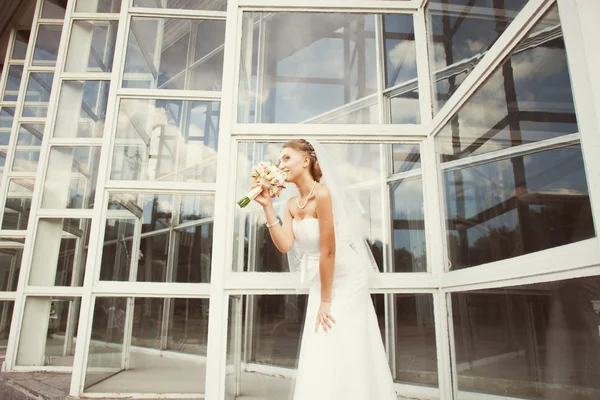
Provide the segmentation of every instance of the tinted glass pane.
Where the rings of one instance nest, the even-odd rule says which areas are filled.
[[[444,177],[448,219],[448,241],[450,258],[454,270],[505,259],[595,237],[585,172],[580,146],[571,146],[563,148],[535,153],[445,172]]]
[[[220,90],[223,70],[223,49],[225,29],[225,21],[215,20],[196,20],[132,17],[127,48],[123,87],[173,89]]]
[[[63,19],[65,15],[66,0],[44,0],[42,10],[41,18],[48,19]]]
[[[428,6],[428,11],[430,15],[430,39],[433,43],[432,51],[433,61],[434,103],[437,109],[441,108],[460,85],[465,77],[480,60],[487,51],[496,41],[527,1],[523,0],[489,1],[485,0],[431,0]]]
[[[392,147],[392,154],[393,172],[394,174],[406,172],[415,169],[421,169],[420,150],[420,144],[394,144]]]
[[[569,280],[503,288],[486,291],[476,291],[455,294],[451,296],[459,390],[491,394],[511,398],[593,400],[600,394],[600,369],[598,333],[598,314],[600,310],[600,277],[594,276]]]
[[[39,28],[32,61],[33,65],[48,66],[53,66],[56,64],[57,56],[62,30],[62,25],[40,25]]]
[[[2,223],[2,229],[11,230],[26,230],[28,222],[31,205],[31,199],[33,195],[34,181],[23,179],[15,179],[9,181],[8,193],[5,205]]]
[[[7,146],[9,143],[13,121],[14,120],[15,108],[13,107],[0,107],[0,146]]]
[[[30,31],[26,30],[17,30],[16,36],[14,44],[13,51],[11,58],[14,60],[24,60],[26,56],[27,47],[29,40],[30,35]]]
[[[395,15],[385,15],[383,19],[384,29],[384,43],[386,58],[386,87],[390,87],[410,81],[416,82],[417,75],[416,54],[413,17],[409,15],[393,14]]]
[[[532,142],[548,139],[571,133],[579,132],[570,81],[563,38],[555,8],[545,18],[540,24],[545,27],[549,21],[554,21],[553,25],[547,29],[533,33],[519,45],[513,54],[475,93],[451,120],[438,136],[438,148],[443,161],[453,160]]]
[[[160,1],[154,0],[133,0],[133,6],[136,7],[161,8],[186,9],[199,10],[216,10],[225,11],[227,7],[227,0],[164,0]]]
[[[87,12],[110,13],[119,13],[121,6],[121,0],[96,0],[92,1],[86,0],[77,0],[75,8],[75,12]]]
[[[118,25],[118,21],[80,21],[78,20],[73,22],[72,30],[68,50],[65,71],[70,72],[112,72],[116,37]]]
[[[31,72],[29,78],[25,96],[25,102],[22,115],[24,117],[31,117],[44,118],[47,116],[48,104],[51,92],[54,75],[53,73],[39,72]]]
[[[360,100],[376,92],[376,76],[375,15],[323,13],[258,13],[246,12],[243,17],[242,62],[240,69],[238,122],[262,122],[292,123],[301,122],[327,122],[347,113],[342,107]]]
[[[63,81],[60,96],[55,128],[53,133],[55,137],[103,137],[110,82],[108,81]],[[79,107],[79,112],[73,112]]]
[[[22,248],[4,248],[0,248],[0,291],[16,291],[17,289],[19,275],[22,258],[23,250]],[[2,329],[0,329],[0,338],[3,338],[1,333]],[[0,303],[0,308],[2,307],[2,303]]]
[[[5,86],[4,92],[3,101],[17,101],[18,93],[21,81],[24,67],[21,65],[14,65],[9,67],[8,74]]]

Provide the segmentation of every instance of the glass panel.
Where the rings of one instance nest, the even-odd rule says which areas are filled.
[[[214,195],[186,196],[172,195],[111,194],[109,202],[109,208],[106,224],[100,280],[114,281],[210,283],[214,204]]]
[[[227,7],[227,0],[163,0],[159,1],[155,0],[133,0],[133,6],[136,7],[161,8],[186,9],[201,10],[216,10],[225,11]]]
[[[52,147],[50,153],[42,198],[42,208],[52,208],[89,209],[93,208],[100,154],[100,147],[80,146],[82,147]]]
[[[201,393],[205,392],[206,358],[206,351],[209,303],[209,299],[163,298],[97,298],[93,317],[92,334],[85,380],[85,392],[100,393]],[[124,328],[131,325],[133,331],[130,346],[124,346],[125,341]],[[128,314],[132,320],[127,320]]]
[[[416,49],[415,44],[414,25],[412,15],[391,14],[383,16],[384,44],[385,50],[386,88],[392,87],[399,84],[412,81],[415,86],[417,78]]]
[[[325,145],[331,155],[335,155],[336,159],[329,162],[337,167],[334,173],[344,177],[348,184],[358,186],[349,190],[355,190],[366,213],[360,216],[364,235],[372,249],[379,266],[383,268],[381,253],[383,240],[381,236],[382,229],[381,168],[381,146],[377,144],[363,144],[331,143]],[[236,208],[234,227],[234,255],[233,270],[239,272],[289,272],[287,258],[276,249],[265,225],[264,213],[261,208],[250,206],[244,209]],[[236,198],[241,198],[248,189],[252,166],[263,160],[278,160],[282,143],[267,143],[241,142],[238,147],[236,191]],[[282,197],[274,199],[274,206],[277,214],[283,221],[283,213],[288,199],[295,195],[297,189],[290,184]],[[254,248],[250,251],[249,244],[254,244]]]
[[[75,8],[75,12],[110,13],[116,13],[120,12],[121,4],[121,0],[97,0],[93,1],[85,0],[77,0]]]
[[[111,179],[120,180],[147,180],[205,182],[215,182],[216,176],[218,135],[220,108],[219,102],[165,100],[149,100],[125,99],[120,102],[118,122],[111,174]]]
[[[475,0],[468,2],[461,0],[431,0],[427,6],[430,16],[430,39],[432,43],[432,52],[434,103],[435,108],[439,110],[456,91],[464,79],[492,46],[528,0],[509,0],[499,1]]]
[[[438,149],[442,156],[443,161],[453,160],[532,142],[553,138],[578,131],[578,127],[568,69],[565,48],[559,23],[552,11],[545,18],[555,21],[554,26],[538,33],[533,33],[520,45],[518,49],[487,81],[449,122],[442,132],[438,135]]]
[[[39,161],[40,150],[16,150],[14,156],[12,170],[14,172],[27,172],[36,173]]]
[[[34,50],[32,65],[43,66],[54,66],[56,63],[62,30],[62,25],[48,25],[40,24],[39,27],[38,34]]]
[[[118,25],[118,21],[84,21],[76,20],[73,23],[65,69],[66,72],[77,72],[81,73],[92,72],[112,72],[117,31]]]
[[[423,185],[421,177],[404,179],[390,183],[392,215],[393,263],[393,272],[427,272],[425,228],[424,223],[424,210]]]
[[[337,109],[341,112],[343,108],[374,93],[376,89],[376,77],[375,15],[324,13],[291,13],[287,12],[273,13],[247,12],[243,16],[242,61],[240,69],[238,122],[252,123],[259,122],[293,123],[307,121]]]
[[[17,139],[17,149],[21,146],[33,146],[40,147],[42,142],[45,126],[44,124],[21,124],[19,128]]]
[[[420,144],[399,144],[397,143],[392,145],[392,154],[393,172],[394,174],[406,172],[416,169],[421,169],[420,150]]]
[[[29,280],[29,285],[36,286],[82,286],[84,277],[91,223],[90,219],[40,219],[38,223],[34,248],[32,265]]]
[[[26,298],[22,329],[19,341],[16,364],[20,366],[73,366],[76,337],[79,319],[79,314],[81,302],[81,298],[59,297],[30,297]]]
[[[47,116],[48,104],[51,92],[54,75],[53,73],[35,72],[31,72],[29,78],[25,96],[25,102],[22,115],[24,117],[29,117],[44,118]]]
[[[413,90],[411,91],[392,96],[389,100],[391,121],[392,124],[418,124],[421,122],[418,90]]]
[[[448,239],[449,253],[453,269],[459,269],[509,258],[587,239],[595,236],[585,171],[580,145],[575,145],[491,162],[444,172],[448,222]]]
[[[34,180],[17,179],[9,180],[9,188],[4,210],[2,225],[2,230],[26,230],[28,222],[31,206],[31,199],[33,195],[34,184]]]
[[[16,36],[14,44],[13,51],[11,58],[13,60],[25,60],[28,43],[29,42],[30,32],[29,30],[17,30]]]
[[[16,248],[6,248],[2,247],[0,250],[0,291],[16,291],[17,289],[19,275],[23,251],[22,247]],[[0,327],[0,348],[2,339],[1,334],[2,330]],[[0,303],[0,307],[2,307],[2,303]],[[1,318],[0,320],[0,326],[1,324]]]
[[[0,360],[4,360],[6,356],[6,352],[11,325],[14,305],[14,301],[0,301]]]
[[[48,19],[64,19],[65,15],[66,1],[64,0],[44,0],[43,5],[42,11],[41,18]]]
[[[223,66],[223,49],[225,29],[225,21],[211,20],[197,20],[133,17],[131,22],[124,73],[123,87],[174,89],[220,90]]]
[[[17,101],[18,93],[23,73],[23,65],[13,65],[9,67],[8,74],[5,86],[3,101]]]
[[[598,356],[598,314],[600,310],[600,277],[594,276],[561,281],[453,294],[451,298],[453,315],[456,362],[459,390],[493,394],[503,397],[513,397],[533,399],[567,399],[588,400],[600,398],[600,362]],[[464,393],[459,393],[459,399],[475,398]]]
[[[0,107],[0,146],[6,146],[9,144],[11,133],[11,131],[14,119],[15,109],[14,107]]]
[[[5,169],[6,159],[6,151],[8,151],[4,149],[0,149],[0,178],[1,180]]]
[[[61,90],[57,117],[54,132],[54,137],[88,137],[95,138],[103,136],[110,81],[64,81]],[[73,111],[79,107],[79,114]]]

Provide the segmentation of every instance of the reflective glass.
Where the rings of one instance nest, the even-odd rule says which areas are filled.
[[[465,78],[497,40],[528,0],[506,0],[502,1],[476,0],[467,2],[463,0],[430,0],[427,7],[431,26],[429,30],[432,44],[432,77],[434,92],[434,107],[439,110],[456,91]]]
[[[91,223],[90,219],[54,219],[42,218],[38,222],[29,281],[29,285],[36,286],[82,286],[84,277]]]
[[[0,301],[0,359],[5,359],[12,319],[13,310],[14,306],[14,301]]]
[[[81,298],[65,297],[37,297],[29,296],[26,298],[22,326],[17,353],[16,365],[21,366],[73,366],[76,339],[81,301]]]
[[[93,314],[92,331],[92,339],[90,343],[87,369],[85,373],[85,392],[97,393],[203,393],[205,389],[206,361],[206,348],[208,332],[209,299],[167,298],[97,298]],[[132,326],[132,335],[130,341],[124,344],[126,337],[124,333],[127,326]]]
[[[38,149],[24,150],[19,150],[15,151],[14,156],[12,170],[14,172],[27,172],[36,173],[39,162],[39,154],[40,156],[39,145]]]
[[[86,137],[95,138],[103,136],[110,81],[63,81],[61,90],[55,127],[54,132],[54,137]],[[79,113],[73,112],[79,107]]]
[[[585,171],[580,145],[575,145],[495,161],[444,172],[445,195],[448,221],[448,245],[452,269],[460,269],[509,258],[587,239],[595,236]]]
[[[32,65],[37,66],[53,66],[56,64],[58,51],[62,30],[62,25],[50,25],[40,24],[33,55]]]
[[[17,101],[18,93],[21,82],[23,75],[23,65],[12,65],[9,66],[7,78],[4,90],[3,101]]]
[[[393,262],[393,272],[427,272],[426,247],[424,216],[423,183],[421,177],[398,180],[390,183],[392,218]]]
[[[93,208],[100,154],[100,147],[79,146],[81,147],[51,147],[42,197],[42,208],[50,208],[89,209]]]
[[[114,281],[210,283],[213,232],[214,195],[173,195],[111,194],[106,222],[100,279]],[[132,266],[132,258],[139,261]],[[135,242],[139,248],[133,248]]]
[[[65,14],[66,0],[44,0],[43,2],[41,18],[46,19],[64,19]]]
[[[504,398],[592,400],[600,397],[600,367],[599,350],[600,277],[594,276],[567,280],[451,294],[456,369],[458,376],[459,399],[475,398],[463,392],[478,392],[479,399],[491,394]]]
[[[123,99],[120,104],[111,175],[111,179],[120,180],[150,180],[201,182],[215,182],[216,176],[218,135],[220,108],[220,102],[160,100]]]
[[[5,149],[0,148],[0,179],[1,179],[5,169],[6,159],[6,154],[7,150]]]
[[[92,1],[88,0],[76,0],[75,12],[110,13],[116,13],[120,12],[121,6],[121,0],[96,0]]]
[[[2,223],[2,230],[26,230],[27,228],[31,205],[31,200],[33,195],[34,181],[25,179],[14,179],[9,181],[9,188],[4,210],[4,213]]]
[[[7,146],[9,143],[11,132],[12,127],[14,119],[15,109],[14,107],[0,107],[0,146]]]
[[[201,10],[214,10],[225,11],[227,7],[227,0],[133,0],[133,7],[162,8],[184,9]]]
[[[383,268],[382,246],[383,242],[381,184],[381,145],[373,144],[326,143],[327,150],[336,160],[329,160],[335,167],[334,173],[342,176],[352,187],[347,189],[355,192],[365,212],[356,218],[361,218],[362,231],[374,254],[379,267]],[[234,254],[233,269],[237,272],[290,272],[286,256],[281,254],[276,248],[265,225],[264,214],[260,208],[249,206],[243,209],[236,208],[234,226]],[[236,191],[236,198],[241,198],[247,191],[249,187],[251,169],[257,163],[264,160],[276,162],[283,143],[270,143],[240,142],[238,148]],[[296,190],[294,185],[289,185],[290,191],[285,193],[282,197],[274,199],[274,207],[279,218],[283,221],[283,214],[287,200]],[[250,245],[256,246],[250,249]]]
[[[393,173],[395,174],[402,173],[421,168],[420,151],[420,144],[399,144],[397,143],[392,145],[392,155]]]
[[[0,291],[16,291],[17,289],[19,275],[23,252],[23,248],[21,247],[10,248],[0,247]],[[1,339],[1,333],[2,329],[0,329],[0,341]],[[0,307],[2,307],[1,302]]]
[[[448,123],[437,137],[439,151],[443,161],[448,161],[519,145],[553,138],[578,131],[578,127],[564,45],[559,21],[555,17],[552,9],[541,23],[545,27],[548,20],[554,21],[553,27],[532,34],[520,44],[514,54],[500,67],[487,80]]]
[[[375,15],[324,13],[295,13],[285,12],[273,13],[245,12],[243,16],[242,61],[240,68],[238,122],[251,123],[286,123],[309,122],[328,116],[335,121],[336,113],[347,114],[347,108],[375,92],[377,79],[375,33]]]
[[[45,118],[47,115],[49,98],[51,93],[54,74],[45,72],[31,72],[29,78],[25,96],[25,101],[22,114],[23,117],[28,117]]]
[[[391,120],[391,124],[418,124],[421,122],[418,90],[412,90],[407,92],[403,92],[395,95],[389,99],[389,105]]]
[[[198,90],[220,90],[223,70],[223,50],[225,30],[225,21],[217,20],[198,20],[133,17],[131,21],[124,72],[123,87]]]
[[[29,42],[30,32],[29,30],[17,30],[13,50],[11,57],[12,60],[25,60],[28,43]]]
[[[17,139],[17,144],[18,148],[22,146],[31,146],[40,147],[42,142],[45,125],[43,124],[28,124],[24,123],[19,126],[19,129]]]
[[[392,87],[403,83],[407,83],[412,81],[414,86],[416,84],[417,74],[416,54],[413,15],[392,14],[390,15],[384,15],[383,20],[384,42],[386,61],[385,65],[386,69],[386,88]]]
[[[116,38],[118,26],[118,21],[86,21],[76,20],[73,23],[67,54],[67,58],[65,68],[65,72],[111,72],[113,65]]]

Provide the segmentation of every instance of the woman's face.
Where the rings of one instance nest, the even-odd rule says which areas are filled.
[[[293,182],[300,176],[305,172],[305,166],[308,163],[306,159],[307,157],[301,152],[288,147],[281,149],[280,156],[280,162],[279,166],[286,174],[286,181]]]

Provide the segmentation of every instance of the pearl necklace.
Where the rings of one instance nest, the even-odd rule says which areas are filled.
[[[305,201],[303,206],[301,206],[299,200],[300,196],[298,196],[297,201],[297,205],[299,209],[303,209],[305,208],[310,197],[312,195],[317,182],[315,181],[311,189],[311,190],[306,198],[306,201]]]

